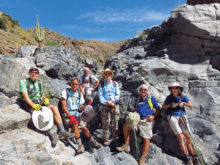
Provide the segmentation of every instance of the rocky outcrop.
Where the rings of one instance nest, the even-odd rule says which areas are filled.
[[[206,163],[212,165],[216,165],[220,163],[220,153],[219,149],[220,133],[220,68],[219,64],[220,58],[218,46],[220,42],[220,38],[219,25],[220,21],[219,4],[191,5],[183,5],[179,6],[171,12],[171,17],[164,21],[160,26],[145,30],[142,36],[129,40],[126,44],[122,46],[118,53],[107,60],[104,67],[109,67],[115,70],[115,80],[119,82],[121,93],[120,109],[121,113],[120,115],[121,119],[119,125],[121,129],[126,115],[133,107],[135,97],[139,94],[137,89],[141,84],[146,83],[149,87],[149,92],[156,97],[161,106],[169,92],[167,88],[170,83],[177,81],[184,86],[184,92],[190,99],[194,105],[193,110],[185,109],[190,123],[193,141],[201,152]],[[86,152],[80,155],[75,156],[75,150],[77,147],[74,140],[66,141],[59,141],[56,148],[51,148],[49,139],[44,132],[39,132],[33,128],[30,123],[30,114],[20,109],[16,104],[11,105],[19,96],[19,92],[18,83],[20,79],[28,77],[28,69],[32,66],[36,66],[40,68],[41,79],[45,85],[46,90],[51,98],[54,104],[57,104],[59,98],[62,90],[66,88],[71,77],[82,74],[84,65],[88,67],[95,72],[97,71],[97,66],[95,61],[91,59],[83,59],[73,50],[60,47],[48,47],[39,49],[31,46],[22,47],[15,57],[7,56],[0,56],[0,115],[0,164],[57,164],[108,165],[123,164],[136,165],[136,154],[134,143],[134,136],[131,136],[131,142],[132,150],[129,154],[122,152],[120,153],[116,152],[115,147],[123,143],[111,141],[110,147],[102,147],[98,150],[90,148],[86,138],[83,142],[86,147]],[[171,130],[167,121],[166,111],[164,109],[156,120],[154,126],[152,142],[147,156],[145,161],[149,164],[181,165],[184,160],[184,156],[181,151],[176,138]],[[90,127],[95,137],[100,141],[102,134],[100,123],[99,105],[96,104],[97,117],[90,123]],[[140,138],[138,138],[141,147],[142,143]],[[97,96],[94,102],[97,103]]]
[[[204,4],[216,3],[220,3],[220,1],[218,0],[187,0],[187,4],[191,5]]]
[[[220,115],[220,81],[219,77],[220,73],[219,62],[220,57],[219,52],[220,35],[219,30],[220,16],[218,11],[220,4],[207,4],[194,6],[184,5],[180,5],[171,12],[171,17],[166,20],[159,26],[144,31],[142,36],[132,39],[122,46],[118,53],[107,60],[104,67],[109,67],[115,70],[115,76],[116,80],[120,81],[123,89],[129,92],[132,97],[137,95],[137,88],[140,84],[145,83],[149,86],[149,90],[157,99],[161,106],[165,98],[169,94],[168,85],[173,82],[177,81],[184,86],[184,94],[188,95],[194,106],[193,110],[187,109],[187,113],[189,120],[194,141],[202,154],[207,164],[220,164],[220,152],[218,149],[220,137],[220,123],[219,119]],[[162,111],[160,117],[156,120],[154,130],[154,136],[152,142],[158,146],[166,153],[177,157],[183,160],[183,155],[181,151],[176,138],[173,134],[168,124],[166,117],[166,112]],[[128,103],[130,99],[124,102]]]

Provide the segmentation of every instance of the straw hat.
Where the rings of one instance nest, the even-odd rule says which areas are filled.
[[[183,89],[183,87],[178,83],[177,82],[173,82],[172,85],[168,86],[168,88],[171,92],[171,88],[174,87],[179,87],[182,93]]]
[[[108,68],[106,68],[106,69],[102,71],[102,77],[104,77],[104,74],[107,72],[111,72],[112,74],[112,78],[114,75],[114,74],[112,70]]]

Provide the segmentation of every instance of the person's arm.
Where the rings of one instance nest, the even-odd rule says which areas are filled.
[[[78,111],[82,111],[84,109],[85,105],[85,100],[83,96],[82,97],[82,93],[80,93],[81,95],[78,109],[80,110]]]
[[[107,100],[104,99],[103,92],[104,92],[102,86],[101,88],[101,83],[98,88],[98,92],[99,100],[101,104],[105,104],[106,105]]]
[[[85,91],[83,87],[82,88],[82,84],[80,84],[79,87],[80,91],[85,98]]]
[[[150,122],[154,120],[160,112],[160,108],[157,102],[155,97],[153,96],[152,95],[151,99],[153,106],[153,108],[157,109],[156,110],[154,114],[155,115],[150,115],[148,118],[149,123]]]
[[[67,103],[65,99],[63,98],[61,98],[60,102],[61,100],[61,107],[64,113],[70,118],[71,118],[71,115],[69,111],[66,107]]]
[[[120,93],[119,86],[117,82],[115,82],[116,84],[115,83],[116,87],[115,96],[113,101],[115,102],[113,103],[117,103],[118,102],[120,97]]]
[[[162,109],[168,109],[170,106],[170,104],[165,104],[165,102],[162,106]]]
[[[93,90],[97,90],[95,89],[98,88],[100,82],[97,78],[97,80],[93,88]]]
[[[189,107],[189,108],[193,108],[193,104],[192,104],[187,96],[183,96],[184,100],[183,105]]]
[[[23,98],[26,103],[32,107],[34,104],[30,98],[29,99],[27,91],[23,91],[22,94]]]
[[[184,102],[184,106],[186,106],[190,108],[193,108],[193,104],[189,101],[190,102]]]

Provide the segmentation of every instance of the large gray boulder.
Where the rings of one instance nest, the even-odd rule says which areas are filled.
[[[122,89],[130,92],[130,99],[138,94],[137,88],[140,84],[144,83],[149,86],[149,92],[156,97],[161,106],[168,94],[169,96],[168,85],[175,81],[179,82],[184,88],[184,92],[190,99],[194,106],[193,110],[186,109],[191,128],[191,134],[193,141],[201,152],[203,157],[207,164],[216,164],[220,163],[220,151],[218,151],[220,135],[220,104],[219,99],[220,85],[219,76],[220,72],[218,63],[219,59],[219,47],[218,49],[220,35],[218,26],[219,22],[219,14],[218,10],[220,4],[196,5],[195,6],[183,5],[179,6],[171,12],[171,17],[164,21],[160,26],[144,31],[144,35],[138,38],[131,39],[119,50],[117,54],[109,58],[104,66],[115,70],[115,79],[121,81]],[[161,148],[165,153],[184,160],[184,156],[179,146],[176,138],[172,132],[167,121],[166,111],[163,111],[156,121],[154,129],[154,136],[151,141]],[[131,101],[129,99],[122,104],[127,104]],[[126,112],[126,108],[121,111]],[[160,161],[153,159],[158,163]],[[152,163],[149,159],[148,163]],[[149,152],[150,155],[152,149]]]

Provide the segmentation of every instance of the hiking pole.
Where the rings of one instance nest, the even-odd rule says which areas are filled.
[[[196,145],[196,144],[190,132],[186,123],[186,119],[183,115],[182,117],[181,115],[180,120],[187,131],[189,135],[191,141],[197,155],[201,164],[202,165],[206,165],[206,164],[201,153],[201,152]]]
[[[136,154],[137,158],[136,159],[138,160],[140,156],[140,153],[138,141],[136,134],[136,128],[132,129],[134,130],[135,142]]]

